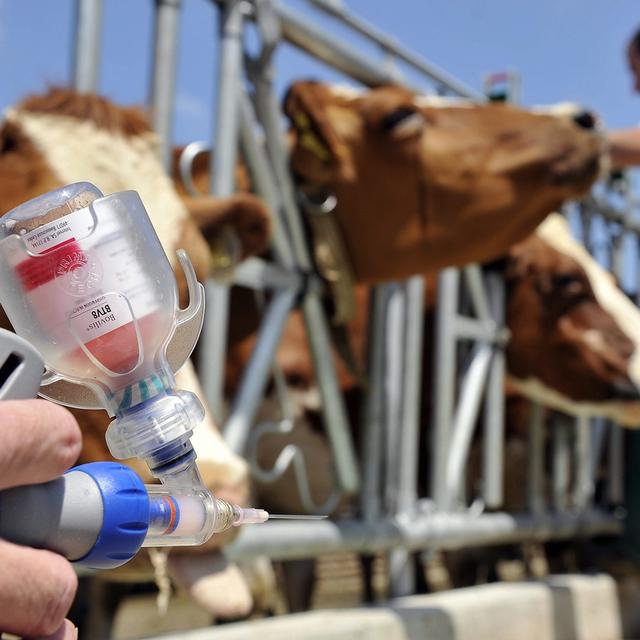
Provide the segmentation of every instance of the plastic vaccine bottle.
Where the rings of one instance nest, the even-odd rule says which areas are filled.
[[[148,485],[149,495],[158,495],[153,531],[165,531],[167,544],[202,544],[213,532],[212,524],[222,508],[203,486],[195,462],[196,456],[190,441],[193,429],[204,417],[204,409],[194,394],[178,390],[167,357],[167,347],[177,325],[203,306],[203,293],[186,254],[179,252],[179,258],[188,280],[191,299],[188,310],[179,309],[175,276],[137,192],[129,191],[105,196],[91,183],[76,183],[41,196],[10,211],[0,218],[0,302],[18,334],[35,346],[43,356],[47,368],[42,385],[57,383],[87,387],[113,419],[105,436],[112,455],[118,459],[141,457],[163,485]],[[182,507],[182,527],[170,528],[171,502],[163,499],[171,493]],[[40,395],[76,407],[58,396],[49,396],[45,385]]]

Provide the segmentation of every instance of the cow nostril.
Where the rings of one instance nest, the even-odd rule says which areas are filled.
[[[592,113],[588,111],[583,111],[573,116],[573,121],[581,128],[590,130],[594,129],[596,124],[596,120]]]
[[[631,401],[636,400],[640,400],[640,388],[630,380],[624,378],[612,383],[614,398],[618,399]]]

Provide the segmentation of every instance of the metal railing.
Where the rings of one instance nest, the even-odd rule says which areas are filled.
[[[461,271],[447,269],[439,276],[433,386],[432,441],[427,452],[419,450],[424,282],[419,278],[374,287],[371,304],[368,385],[364,412],[364,446],[357,456],[332,360],[327,318],[321,303],[321,284],[313,271],[293,181],[289,172],[280,112],[274,86],[274,51],[291,44],[366,86],[405,81],[399,70],[404,65],[420,75],[426,89],[479,99],[479,94],[353,15],[337,0],[308,0],[314,6],[378,47],[381,57],[365,54],[279,0],[220,0],[219,74],[214,132],[216,166],[210,188],[215,196],[226,196],[234,192],[233,172],[240,147],[257,193],[267,202],[273,221],[273,264],[254,259],[236,269],[235,283],[272,293],[263,315],[256,346],[226,416],[222,394],[229,297],[228,287],[211,281],[207,288],[207,315],[203,337],[201,374],[207,395],[232,450],[244,454],[254,420],[273,369],[274,354],[296,299],[300,300],[323,406],[325,428],[335,464],[335,495],[358,495],[359,517],[335,522],[269,524],[244,530],[226,551],[232,558],[264,553],[280,560],[346,550],[362,553],[391,551],[391,589],[395,596],[414,590],[407,552],[430,547],[444,548],[618,533],[622,523],[606,506],[621,503],[622,445],[620,430],[595,421],[590,428],[566,424],[554,432],[553,505],[543,495],[544,441],[540,408],[535,408],[529,436],[528,512],[524,514],[488,513],[502,508],[504,432],[504,347],[509,335],[504,326],[504,285],[499,278],[472,265]],[[163,137],[165,162],[169,158],[180,0],[156,0],[156,22],[151,99],[155,127]],[[79,0],[75,83],[80,89],[96,89],[100,0]],[[466,462],[478,423],[482,424],[483,458],[482,495],[464,496]],[[605,507],[594,505],[593,481],[607,437],[611,475]],[[261,37],[261,51],[252,59],[243,49],[244,29],[251,20]],[[430,459],[431,487],[428,496],[418,492],[418,461]],[[460,287],[465,289],[471,312],[459,311]],[[470,355],[467,366],[459,366],[458,352],[463,344]],[[466,507],[476,497],[475,508]]]

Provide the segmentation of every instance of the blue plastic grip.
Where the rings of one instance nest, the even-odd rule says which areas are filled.
[[[92,568],[104,569],[117,567],[129,561],[139,550],[147,534],[150,514],[149,499],[142,481],[134,471],[120,463],[112,462],[94,462],[74,467],[68,471],[81,471],[92,477],[99,489],[103,500],[103,522],[94,545],[85,556],[75,561],[75,563]]]

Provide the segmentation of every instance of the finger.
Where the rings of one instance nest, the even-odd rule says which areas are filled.
[[[77,422],[70,412],[60,406],[43,400],[0,401],[0,489],[25,484],[33,484],[48,481],[60,475],[76,461],[81,449],[81,435]]]
[[[60,555],[47,551],[23,547],[0,539],[0,620],[0,629],[22,636],[33,637],[50,635],[58,632],[73,601],[77,587],[77,578],[72,566]]]
[[[68,620],[64,620],[64,621],[60,628],[54,633],[50,635],[46,636],[42,636],[34,640],[77,640],[78,636],[78,629],[74,626],[72,622]]]

